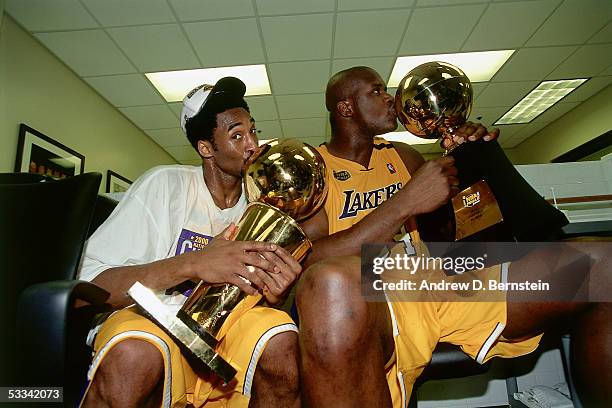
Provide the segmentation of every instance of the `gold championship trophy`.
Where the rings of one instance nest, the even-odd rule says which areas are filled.
[[[536,241],[550,239],[567,221],[564,215],[549,204],[525,181],[508,159],[497,141],[485,141],[469,142],[458,146],[452,142],[452,135],[470,116],[473,98],[472,86],[468,78],[459,68],[444,62],[429,62],[413,68],[399,84],[395,98],[395,108],[400,121],[408,131],[419,137],[447,140],[445,155],[452,155],[455,159],[461,191],[451,200],[454,214],[455,240],[482,241]]]
[[[423,138],[449,140],[451,143],[446,146],[445,157],[459,146],[452,143],[452,134],[465,123],[471,111],[473,96],[472,86],[468,78],[459,68],[444,62],[430,62],[418,66],[410,71],[398,85],[395,101],[398,118],[408,131]],[[485,180],[479,180],[452,198],[452,203],[455,217],[455,240],[459,240],[483,230],[502,221],[503,217],[493,192]]]
[[[245,167],[244,184],[249,204],[237,226],[237,230],[232,239],[242,241],[264,241],[274,243],[286,249],[300,262],[313,246],[297,222],[311,215],[323,204],[327,191],[325,180],[325,165],[322,157],[314,148],[296,139],[272,140],[262,146]],[[176,315],[170,312],[152,291],[137,282],[127,292],[141,308],[161,327],[177,341],[187,353],[196,357],[225,381],[229,382],[235,376],[236,370],[216,353],[217,346],[233,323],[262,299],[262,295],[248,296],[236,286],[229,284],[211,286],[203,282],[199,283]]]

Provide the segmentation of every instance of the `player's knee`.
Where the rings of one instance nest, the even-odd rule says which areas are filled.
[[[135,339],[126,339],[113,346],[103,360],[98,370],[100,375],[105,382],[118,382],[125,383],[130,381],[133,376],[125,374],[135,372],[148,373],[150,383],[156,384],[155,379],[159,379],[163,375],[164,369],[164,365],[162,356],[159,350],[154,346],[146,341]]]
[[[293,332],[283,332],[271,338],[258,362],[255,381],[265,381],[277,385],[282,384],[286,391],[296,392],[299,388],[299,373],[298,362],[299,350],[297,333]]]
[[[142,340],[132,339],[126,339],[113,346],[102,361],[95,375],[92,385],[85,398],[83,406],[142,406],[145,401],[153,401],[155,405],[161,397],[161,390],[159,386],[162,382],[164,367],[163,359],[160,352],[151,344]]]
[[[352,289],[359,289],[360,281],[360,261],[358,257],[341,257],[337,258],[329,258],[313,265],[304,272],[299,282],[297,290],[297,302],[300,309],[315,305],[318,302],[322,302],[333,299],[336,306],[341,301],[352,300],[345,296],[338,296],[338,289],[346,292]],[[317,302],[312,302],[314,298]]]
[[[361,295],[360,266],[360,259],[356,257],[344,257],[346,258],[329,259],[314,265],[306,271],[306,275],[301,280],[297,295],[297,302],[300,319],[300,353],[312,360],[325,359],[327,363],[332,363],[332,359],[341,358],[351,351],[369,342],[373,337],[373,317],[372,308]]]

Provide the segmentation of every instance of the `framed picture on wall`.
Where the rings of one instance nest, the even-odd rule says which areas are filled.
[[[46,175],[58,179],[79,175],[84,172],[84,166],[85,158],[83,155],[36,130],[22,123],[20,126],[19,137],[15,167],[16,172],[36,173]]]
[[[106,185],[106,193],[119,193],[127,191],[127,190],[132,183],[132,181],[125,177],[120,175],[112,170],[107,170]]]

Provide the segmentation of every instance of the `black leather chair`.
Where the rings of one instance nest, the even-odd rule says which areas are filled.
[[[94,231],[95,232],[100,225],[108,218],[115,208],[118,203],[118,201],[104,195],[98,195],[95,205],[93,214],[88,233],[86,234],[88,239]]]
[[[64,387],[64,403],[73,403],[78,396],[90,356],[84,342],[89,325],[88,319],[95,313],[92,306],[73,308],[77,298],[91,305],[101,306],[109,296],[107,292],[88,282],[74,280],[94,209],[101,177],[100,173],[89,173],[57,181],[40,175],[16,173],[0,175],[0,274],[3,305],[0,315],[3,332],[0,360],[3,364],[0,380],[1,385],[54,386]]]

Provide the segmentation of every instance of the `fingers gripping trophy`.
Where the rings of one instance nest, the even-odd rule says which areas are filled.
[[[253,155],[245,167],[244,186],[249,204],[231,239],[241,241],[264,241],[276,244],[286,249],[296,260],[301,261],[313,246],[297,222],[310,216],[323,204],[327,191],[325,180],[325,165],[322,157],[314,148],[296,139],[283,139],[267,142]],[[186,353],[196,357],[225,381],[229,382],[235,376],[236,370],[215,351],[228,329],[245,313],[262,299],[261,293],[251,297],[234,285],[228,284],[212,286],[200,281],[176,315],[167,310],[152,291],[138,282],[127,292],[152,319],[178,342]]]

